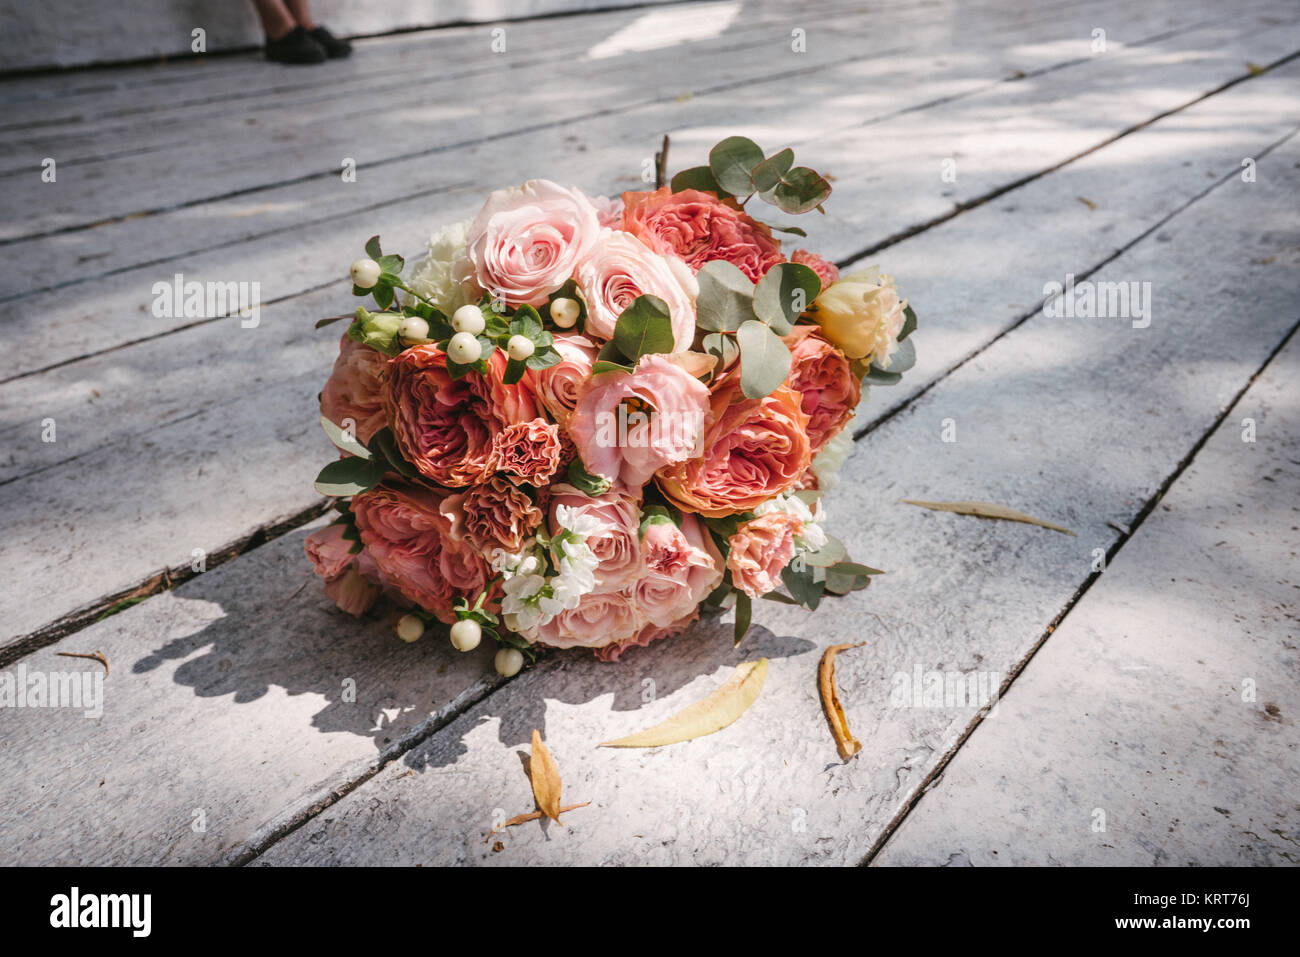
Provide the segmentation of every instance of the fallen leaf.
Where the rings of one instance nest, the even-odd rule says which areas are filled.
[[[1098,208],[1098,204],[1091,200],[1085,197],[1080,196],[1076,198],[1082,203],[1092,210],[1096,210]]]
[[[540,811],[533,811],[513,817],[489,832],[485,842],[499,831],[509,827],[540,819],[547,816]],[[561,814],[590,805],[590,801],[558,808],[556,814]]]
[[[558,768],[551,754],[542,739],[538,730],[534,729],[532,736],[532,749],[530,763],[530,775],[532,788],[539,810],[558,824],[562,783]]]
[[[1247,61],[1247,66],[1248,72],[1252,75],[1258,75],[1265,72],[1265,68],[1255,63]]]
[[[92,653],[79,653],[59,652],[55,654],[60,656],[89,659],[97,661],[104,665],[106,677],[109,673],[109,663],[101,651],[96,651]]]
[[[1011,508],[991,503],[976,501],[937,502],[903,499],[903,503],[933,510],[944,511],[987,518],[998,519],[1026,523],[1057,531],[1075,537],[1075,532],[1067,528],[1047,522]]]
[[[716,732],[735,722],[755,701],[762,689],[768,669],[768,659],[762,658],[756,661],[739,664],[727,682],[711,694],[658,725],[624,738],[601,743],[599,747],[638,748],[657,747],[688,740]]]
[[[842,760],[846,761],[861,750],[862,745],[851,733],[839,698],[835,678],[835,658],[839,652],[852,648],[861,647],[864,643],[844,643],[829,647],[822,656],[819,667],[818,684],[824,710]]]

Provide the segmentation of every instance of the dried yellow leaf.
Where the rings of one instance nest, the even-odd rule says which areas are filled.
[[[559,824],[560,802],[562,783],[558,768],[549,750],[544,743],[538,730],[534,729],[531,743],[530,776],[532,788],[539,811]]]
[[[839,698],[835,678],[835,659],[838,653],[847,649],[861,647],[864,643],[845,643],[828,647],[820,660],[818,683],[822,704],[841,758],[845,762],[860,750],[862,745],[851,733]]]
[[[740,664],[727,682],[711,694],[658,725],[627,737],[602,743],[599,747],[638,748],[656,747],[680,742],[716,732],[735,722],[755,701],[762,689],[768,669],[768,659],[762,658],[756,661]]]
[[[903,503],[928,509],[1024,523],[1034,525],[1074,536],[1075,532],[1069,529],[1029,515],[1020,511],[996,504],[978,501],[936,502],[902,499]]]

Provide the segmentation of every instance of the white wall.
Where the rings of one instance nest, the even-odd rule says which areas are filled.
[[[0,0],[0,71],[118,61],[189,53],[193,29],[205,28],[208,52],[261,45],[262,35],[250,0]],[[344,36],[467,21],[479,22],[606,7],[638,5],[646,0],[312,0],[312,10],[317,20]]]

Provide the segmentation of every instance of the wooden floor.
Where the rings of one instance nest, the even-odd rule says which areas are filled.
[[[736,0],[510,22],[505,54],[492,54],[490,24],[361,40],[352,60],[297,71],[244,55],[3,80],[0,311],[0,671],[98,668],[58,653],[101,651],[111,664],[101,717],[68,709],[0,708],[0,863],[461,864],[465,863],[1300,864],[1300,341],[1300,9],[1290,0],[1173,2]],[[600,194],[642,188],[641,171],[664,133],[672,134],[671,167],[693,166],[722,135],[741,132],[835,176],[835,194],[807,243],[844,266],[880,262],[918,308],[918,364],[899,388],[875,388],[856,425],[859,441],[827,506],[856,559],[888,571],[869,588],[814,612],[761,602],[749,639],[733,651],[728,617],[607,664],[563,652],[507,682],[491,671],[489,648],[461,656],[439,635],[406,646],[382,622],[355,624],[326,600],[301,549],[322,508],[311,481],[331,452],[313,411],[337,342],[312,321],[353,308],[344,272],[370,234],[411,255],[435,227],[471,215],[488,190],[542,175]],[[596,750],[595,743],[650,725],[719,685],[740,660],[771,659],[765,691],[739,722],[717,735],[654,751]],[[155,318],[153,283],[186,280],[260,282],[262,320]],[[1077,281],[1150,283],[1151,323],[1045,316],[1044,284]],[[558,828],[532,823],[484,840],[495,823],[533,807],[521,760],[534,727],[542,731],[563,773],[566,802],[591,801]],[[838,660],[840,695],[863,752],[840,764],[815,691],[820,650],[846,640],[867,642]],[[913,509],[900,498],[994,500],[1065,525],[1078,535]],[[918,676],[960,672],[1004,689],[997,702],[930,706],[898,691]]]

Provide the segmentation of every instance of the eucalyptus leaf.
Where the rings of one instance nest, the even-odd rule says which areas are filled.
[[[734,634],[734,645],[738,646],[746,635],[752,622],[752,599],[745,592],[736,590]]]
[[[706,192],[712,192],[720,198],[726,198],[731,195],[718,184],[709,166],[698,166],[681,171],[672,178],[670,185],[671,192],[675,193],[690,189]]]
[[[738,196],[746,196],[753,192],[752,175],[755,168],[765,160],[762,149],[750,139],[740,136],[732,136],[720,141],[709,153],[709,167],[716,181],[721,187]]]
[[[327,435],[336,447],[345,452],[363,459],[371,459],[371,452],[357,440],[354,432],[345,431],[323,415],[320,418],[320,422]]]
[[[817,274],[806,265],[786,262],[771,267],[756,286],[753,301],[753,310],[760,320],[767,323],[780,335],[787,335],[793,328],[794,323],[821,291],[821,281]]]
[[[375,235],[368,239],[364,247],[365,251],[370,258],[377,261],[382,257],[382,252],[379,235]]]
[[[720,260],[705,262],[696,275],[699,291],[696,304],[698,327],[708,332],[732,332],[739,329],[744,322],[755,318],[753,303],[755,287],[740,269],[733,264]]]
[[[725,368],[732,362],[739,350],[735,336],[720,332],[714,332],[704,336],[702,340],[703,347],[708,354],[718,357],[720,364],[719,368]]]
[[[626,357],[634,362],[643,355],[654,353],[671,353],[676,346],[668,305],[661,299],[649,294],[637,297],[620,315],[617,319],[612,340]]]
[[[909,339],[900,341],[897,348],[890,358],[889,372],[901,375],[914,367],[916,360],[916,354],[914,342]]]
[[[317,478],[314,487],[319,494],[330,496],[351,496],[368,490],[381,482],[385,473],[383,467],[372,460],[353,456],[331,462],[322,469]]]
[[[821,175],[806,167],[797,167],[784,174],[781,183],[768,193],[761,194],[763,199],[776,205],[785,212],[793,215],[807,212],[820,206],[831,194],[831,186]]]
[[[816,552],[805,553],[802,558],[806,565],[817,567],[829,568],[844,560],[847,553],[845,546],[839,539],[828,535],[826,544]]]
[[[740,350],[741,374],[741,388],[744,395],[751,399],[763,398],[777,389],[787,378],[791,363],[791,355],[786,345],[772,329],[757,320],[750,320],[742,324],[736,336]]]
[[[899,341],[904,341],[914,332],[917,327],[917,317],[911,306],[909,305],[904,308],[905,321],[899,335]]]
[[[816,579],[811,566],[796,567],[792,562],[782,570],[782,581],[797,602],[810,610],[816,610],[820,602],[826,584]]]
[[[771,190],[779,184],[784,176],[793,166],[794,156],[793,150],[786,148],[757,164],[751,171],[751,188],[761,193]]]

